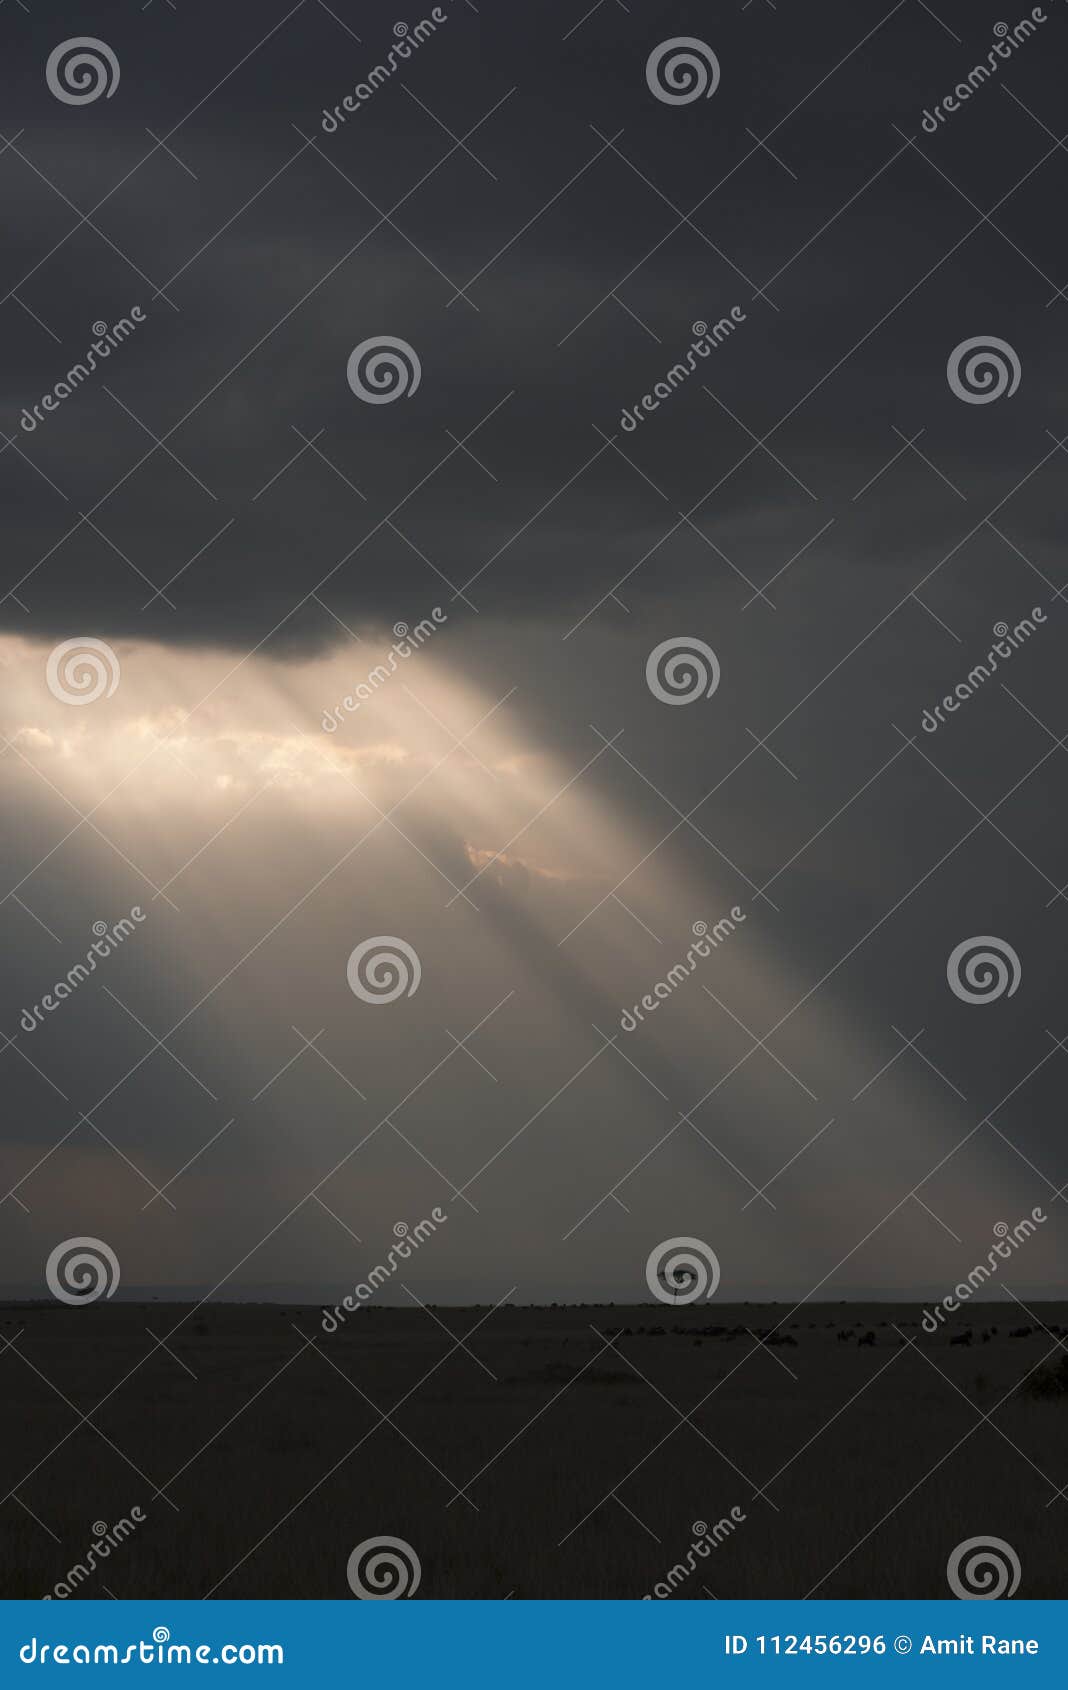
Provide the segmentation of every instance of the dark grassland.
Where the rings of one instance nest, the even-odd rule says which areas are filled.
[[[991,1534],[1009,1541],[1022,1561],[1019,1597],[1066,1598],[1068,1590],[1068,1433],[1068,1305],[972,1302],[935,1335],[924,1334],[916,1306],[841,1304],[519,1308],[364,1308],[328,1337],[311,1306],[137,1304],[0,1306],[1,1596],[41,1597],[87,1555],[96,1521],[113,1526],[138,1506],[147,1518],[73,1594],[88,1597],[347,1597],[346,1559],[357,1542],[383,1534],[408,1540],[423,1564],[419,1597],[641,1597],[687,1556],[697,1520],[712,1525],[737,1507],[747,1516],[679,1586],[674,1597],[944,1597],[947,1555],[965,1538]]]

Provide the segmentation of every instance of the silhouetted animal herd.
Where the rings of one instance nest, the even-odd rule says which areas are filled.
[[[730,1341],[749,1337],[768,1347],[783,1346],[797,1347],[799,1340],[790,1333],[777,1328],[717,1325],[693,1326],[655,1324],[609,1329],[605,1336],[613,1338],[680,1336],[698,1343],[707,1337]],[[880,1342],[874,1329],[863,1329],[860,1323],[839,1327],[835,1321],[807,1323],[807,1330],[835,1329],[838,1344],[852,1344],[856,1347],[876,1347]],[[999,1326],[981,1329],[967,1326],[954,1334],[951,1330],[948,1341],[951,1346],[968,1346],[988,1343],[999,1336]],[[1068,1326],[1034,1324],[1012,1328],[1006,1335],[1011,1338],[1024,1338],[1033,1336],[1068,1337]],[[887,1330],[889,1341],[899,1347],[909,1342],[902,1334],[909,1328],[920,1330],[920,1321],[881,1322],[877,1326]],[[792,1326],[795,1331],[804,1329],[804,1323],[794,1322]]]

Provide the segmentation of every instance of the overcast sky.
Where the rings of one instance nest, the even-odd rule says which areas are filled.
[[[984,0],[721,4],[456,3],[343,123],[322,122],[396,47],[397,10],[380,5],[154,3],[89,23],[75,6],[3,11],[6,296],[0,314],[5,536],[0,626],[5,1086],[0,1284],[44,1296],[44,1259],[61,1239],[104,1239],[121,1262],[123,1286],[337,1300],[438,1204],[449,1218],[406,1272],[418,1295],[443,1301],[642,1299],[649,1251],[671,1237],[702,1239],[720,1260],[722,1297],[942,1294],[987,1255],[994,1227],[1043,1206],[1051,1218],[1011,1269],[1020,1296],[1063,1285],[1065,852],[1064,517],[1068,257],[1059,130],[1068,14],[1059,1],[929,133],[921,125],[1018,20]],[[69,104],[48,88],[48,55],[100,27],[120,70],[110,96]],[[980,1005],[950,990],[946,960],[969,938],[992,937],[1019,960],[1019,985]],[[349,988],[349,953],[385,935],[419,958],[413,995],[370,1003]],[[646,66],[662,42],[704,42],[720,78],[708,96],[675,105],[652,92]],[[655,696],[645,664],[670,639],[713,650],[719,686],[682,707]],[[415,352],[407,396],[368,404],[346,379],[353,349],[386,336]],[[1012,394],[962,401],[946,371],[957,347],[994,338]],[[57,645],[104,641],[105,696],[72,705],[47,665]],[[620,1019],[732,908],[734,931],[631,1030]],[[1034,629],[933,733],[922,720],[1025,617]],[[136,905],[146,918],[53,1011],[32,1009]],[[630,428],[622,420],[732,307],[735,327]],[[99,331],[134,323],[67,396],[56,390]],[[402,625],[425,634],[361,693]]]

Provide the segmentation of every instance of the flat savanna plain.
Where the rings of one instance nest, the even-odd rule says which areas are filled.
[[[347,1598],[346,1561],[358,1542],[381,1535],[406,1539],[422,1562],[421,1598],[640,1598],[686,1559],[696,1526],[745,1515],[677,1587],[673,1597],[945,1597],[948,1554],[965,1538],[993,1535],[1011,1543],[1022,1563],[1019,1597],[1068,1597],[1068,1304],[971,1303],[934,1336],[923,1333],[916,1305],[864,1304],[636,1306],[364,1308],[328,1336],[317,1308],[298,1305],[0,1305],[1,1596],[43,1597],[88,1553],[97,1523],[113,1526],[139,1507],[146,1519],[73,1591],[79,1598]]]

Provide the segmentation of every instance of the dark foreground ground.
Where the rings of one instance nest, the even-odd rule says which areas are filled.
[[[346,1560],[358,1542],[383,1535],[406,1539],[422,1562],[421,1597],[641,1597],[687,1556],[696,1525],[734,1517],[733,1529],[676,1589],[674,1597],[944,1597],[951,1549],[977,1535],[1007,1539],[1021,1559],[1020,1597],[1068,1597],[1068,1360],[1068,1305],[970,1304],[946,1331],[925,1335],[915,1306],[863,1305],[640,1307],[365,1309],[328,1337],[314,1308],[245,1305],[199,1309],[157,1303],[78,1307],[0,1306],[0,1596],[41,1597],[87,1556],[95,1531],[141,1511],[146,1518],[73,1593],[87,1597],[347,1597]]]

